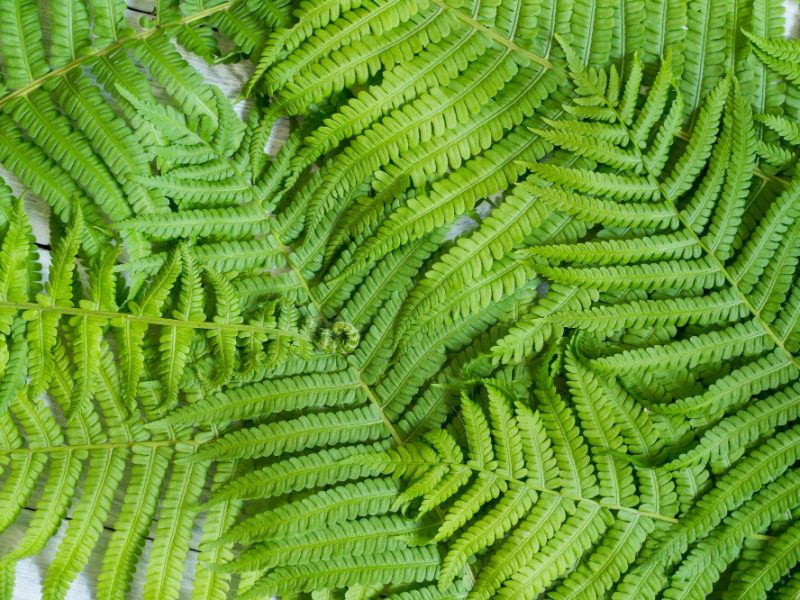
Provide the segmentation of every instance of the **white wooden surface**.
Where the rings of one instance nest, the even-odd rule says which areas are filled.
[[[15,590],[11,599],[0,598],[0,600],[41,600],[41,584],[48,565],[52,561],[60,539],[66,527],[66,520],[58,533],[47,545],[44,551],[39,556],[20,561],[18,565]],[[235,97],[253,69],[249,63],[210,66],[201,59],[186,54],[187,59],[209,81],[215,83],[230,97]],[[67,600],[92,600],[94,596],[93,589],[100,563],[99,559],[111,533],[109,529],[101,534],[99,548],[86,570],[80,574],[67,595]],[[33,216],[33,227],[37,242],[46,248],[49,238],[47,222],[48,208],[41,201],[29,196],[26,201],[29,214]],[[33,512],[25,509],[18,522],[0,537],[0,557],[13,548],[24,532]],[[798,37],[800,22],[800,5],[797,0],[785,0],[787,19],[786,33],[788,37]],[[127,15],[129,22],[135,26],[139,19],[152,13],[155,0],[129,0]],[[191,583],[188,576],[197,558],[198,531],[195,535],[181,597],[191,597]],[[136,574],[129,598],[141,598],[144,578],[144,568]],[[18,194],[23,187],[0,168],[0,173]],[[144,549],[141,564],[146,565],[150,547],[149,541]],[[42,253],[45,270],[49,262],[49,253],[44,249]],[[236,108],[240,114],[246,113],[247,107],[242,101]]]

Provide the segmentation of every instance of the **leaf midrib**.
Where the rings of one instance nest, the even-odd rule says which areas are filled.
[[[177,445],[184,445],[194,447],[201,447],[205,442],[177,439],[166,439],[164,440],[131,440],[123,442],[95,443],[61,445],[57,446],[43,446],[10,448],[0,449],[0,456],[49,454],[68,453],[99,450],[127,450],[133,448],[150,448],[173,447]]]
[[[16,311],[31,311],[45,313],[55,313],[61,315],[70,315],[88,319],[121,320],[168,327],[228,331],[239,332],[265,333],[283,337],[306,338],[292,331],[252,324],[188,320],[184,320],[146,315],[70,306],[48,305],[29,302],[16,302],[0,300],[0,309],[10,309]]]

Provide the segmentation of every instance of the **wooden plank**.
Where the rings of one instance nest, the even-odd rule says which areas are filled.
[[[797,39],[800,35],[800,1],[796,0],[784,0],[785,16],[785,36],[791,39]]]

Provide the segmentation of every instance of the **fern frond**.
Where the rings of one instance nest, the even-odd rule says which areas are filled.
[[[198,559],[200,565],[209,565],[229,559],[232,555],[230,544],[215,544],[215,548],[209,548],[205,546],[219,540],[225,531],[237,519],[242,507],[242,503],[235,500],[218,504],[210,509],[204,521],[201,542],[203,549]],[[231,579],[228,575],[216,572],[207,567],[198,565],[192,595],[192,600],[222,600],[228,596],[231,586]],[[228,481],[234,476],[238,468],[237,463],[220,463],[216,468],[214,476],[214,489],[219,487]]]
[[[527,353],[540,350],[549,339],[557,337],[561,333],[562,329],[553,326],[548,317],[559,312],[577,309],[588,306],[597,297],[591,291],[587,292],[579,288],[554,285],[549,288],[547,296],[534,306],[532,310],[518,321],[505,337],[499,340],[497,344],[493,349],[495,356],[504,361],[519,360]]]
[[[242,600],[256,599],[273,590],[283,594],[296,591],[312,591],[316,589],[339,588],[349,584],[386,584],[391,583],[399,585],[423,582],[433,579],[437,571],[439,562],[438,552],[426,547],[418,547],[386,552],[372,556],[357,556],[337,558],[321,564],[313,563],[296,566],[289,566],[277,570],[262,579],[241,596]]]
[[[127,598],[142,573],[145,598],[169,600],[182,596],[191,577],[195,600],[272,597],[341,600],[479,598],[677,598],[789,596],[798,589],[795,518],[800,328],[798,189],[792,170],[798,156],[798,43],[783,39],[783,5],[773,0],[718,6],[710,1],[326,0],[162,1],[136,25],[119,0],[7,1],[0,6],[0,161],[11,182],[51,208],[50,240],[29,225],[22,202],[0,183],[0,530],[22,529],[0,564],[0,595],[12,595],[16,562],[56,549],[44,575],[43,598],[64,598],[109,529],[96,594],[105,600]],[[250,58],[257,66],[243,93],[252,99],[246,124],[222,91],[206,82],[191,53],[217,66]],[[275,142],[286,123],[291,133],[276,156]],[[199,536],[199,562],[188,559]]]
[[[163,328],[159,340],[159,349],[161,353],[159,368],[164,395],[161,400],[161,412],[170,409],[176,402],[185,364],[188,358],[193,330],[174,326]],[[180,251],[182,266],[180,281],[180,290],[173,316],[176,320],[191,321],[204,321],[203,292],[198,265],[187,246],[182,246]]]
[[[227,541],[245,543],[255,541],[268,535],[278,538],[294,535],[325,525],[372,515],[379,515],[388,512],[399,490],[398,484],[391,478],[359,481],[321,490],[299,501],[285,503],[274,508],[255,515],[237,524],[220,538],[221,543]]]
[[[239,208],[203,209],[184,211],[167,215],[151,215],[129,220],[120,224],[121,228],[148,234],[155,238],[194,237],[206,237],[224,233],[234,238],[256,234],[264,231],[265,215],[259,207],[252,205],[247,205]]]
[[[356,445],[328,450],[324,449],[317,452],[297,457],[290,457],[238,478],[220,490],[211,501],[217,502],[235,498],[251,498],[281,495],[290,491],[302,490],[362,476],[368,472],[367,468],[343,461],[351,456],[370,451],[373,447],[366,445]]]
[[[187,464],[174,466],[169,482],[164,494],[162,516],[156,529],[151,558],[144,584],[144,596],[155,598],[173,598],[178,596],[182,577],[180,567],[186,560],[197,505],[206,477],[207,464]]]
[[[227,393],[210,396],[196,403],[183,407],[170,413],[166,420],[169,424],[182,425],[206,423],[210,424],[258,417],[305,408],[317,408],[353,405],[363,400],[358,392],[360,385],[348,372],[313,374],[261,382],[246,386],[231,389]]]
[[[580,421],[560,421],[569,410],[553,389],[543,389],[535,412],[520,403],[515,409],[500,381],[484,380],[491,426],[482,406],[465,395],[460,406],[468,452],[462,453],[458,440],[447,431],[433,431],[416,443],[376,455],[361,455],[354,460],[409,482],[395,504],[407,510],[413,507],[424,513],[438,507],[443,512],[442,523],[432,541],[451,539],[439,579],[440,589],[447,588],[473,555],[488,552],[489,562],[479,576],[469,598],[487,598],[496,593],[512,595],[530,589],[527,584],[535,581],[533,590],[544,590],[596,541],[613,519],[608,507],[623,511],[636,505],[635,482],[631,466],[614,456],[624,451],[623,442],[600,383],[591,380],[588,370],[568,358],[567,372],[573,392],[572,401]],[[552,543],[542,540],[543,554],[525,553],[512,560],[506,553],[526,552],[520,546],[530,535],[528,528],[546,513],[552,524]],[[630,564],[651,526],[653,516],[630,509],[635,521],[643,518],[648,524],[625,538],[629,544],[624,551]],[[570,535],[583,536],[583,544],[569,544]],[[541,384],[552,387],[543,370]],[[571,470],[576,491],[568,485]],[[567,558],[562,552],[576,552],[575,558]],[[579,508],[574,505],[575,498],[584,498]],[[503,557],[496,569],[492,564]],[[669,522],[667,515],[657,516]]]
[[[707,593],[719,577],[723,568],[737,555],[747,537],[766,527],[771,521],[781,519],[781,514],[791,506],[797,493],[798,480],[796,472],[791,470],[758,492],[737,511],[727,517],[721,526],[699,544],[685,559],[676,572],[671,587],[664,592],[666,597],[674,598],[690,596],[696,589]]]
[[[29,354],[28,360],[30,381],[28,388],[32,398],[38,398],[39,394],[47,387],[54,367],[51,352],[56,340],[60,315],[56,312],[35,312],[30,315],[32,318],[27,327]],[[76,211],[75,222],[54,250],[48,280],[45,286],[45,294],[36,299],[45,306],[70,306],[72,302],[72,288],[76,257],[80,240],[80,231],[83,226],[80,211]]]
[[[745,581],[733,585],[726,595],[730,598],[763,598],[781,578],[786,571],[794,567],[800,558],[798,554],[797,531],[798,527],[795,522],[788,529],[768,544],[764,552],[750,571],[744,576]]]
[[[265,571],[300,564],[324,563],[336,556],[362,556],[377,555],[398,550],[404,547],[402,538],[417,533],[421,528],[413,522],[398,516],[375,516],[349,520],[342,525],[332,524],[321,530],[306,532],[280,538],[268,544],[260,544],[247,550],[236,559],[220,567],[222,570],[241,571]]]
[[[362,409],[357,409],[301,416],[294,420],[279,422],[234,432],[223,437],[198,452],[197,458],[201,460],[231,457],[256,457],[269,456],[295,452],[309,448],[328,445],[350,444],[381,439],[384,435],[384,429],[380,418],[370,408]]]
[[[696,447],[667,464],[668,469],[696,462],[711,460],[721,464],[732,461],[741,452],[741,448],[747,447],[762,435],[776,427],[794,420],[794,401],[797,384],[754,402],[749,406],[720,421],[704,433]]]

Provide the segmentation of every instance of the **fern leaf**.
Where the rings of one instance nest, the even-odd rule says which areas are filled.
[[[196,456],[199,459],[270,456],[298,451],[319,446],[379,440],[384,437],[384,429],[380,417],[370,408],[358,408],[351,410],[305,415],[293,420],[283,421],[238,431],[226,435],[200,450]]]
[[[551,443],[547,436],[541,415],[520,402],[515,405],[516,419],[519,426],[528,478],[539,488],[549,488],[554,484],[558,474],[557,465]]]
[[[648,579],[659,576],[659,572],[666,564],[671,564],[684,552],[689,543],[705,535],[721,522],[726,513],[742,505],[758,488],[781,475],[796,459],[797,447],[792,439],[794,428],[778,434],[754,450],[742,460],[738,462],[716,482],[714,488],[700,498],[696,504],[684,517],[679,528],[674,529],[664,541],[657,552],[638,565],[638,570],[642,571],[655,566],[660,570],[651,571]]]
[[[22,87],[29,82],[39,78],[46,72],[47,68],[38,11],[34,3],[29,0],[17,0],[3,7],[0,20],[3,42],[1,47],[4,55],[9,58],[6,68],[7,83],[13,89]]]
[[[387,552],[373,556],[359,556],[338,558],[321,564],[312,563],[299,566],[289,566],[276,570],[262,578],[242,596],[242,600],[259,598],[266,594],[284,594],[289,592],[341,587],[347,583],[374,584],[385,584],[391,582],[395,584],[423,582],[432,579],[438,570],[439,560],[437,551],[426,547],[419,547]]]
[[[492,427],[492,434],[497,452],[498,472],[513,478],[520,479],[527,475],[522,447],[520,431],[515,421],[512,409],[512,403],[503,391],[490,382],[485,385],[489,398],[489,410]]]
[[[798,524],[793,523],[789,528],[767,546],[764,552],[759,558],[754,568],[745,575],[746,580],[732,586],[725,596],[731,598],[765,598],[767,593],[780,579],[783,574],[800,560],[797,537]]]
[[[92,548],[101,534],[106,516],[111,508],[114,492],[122,477],[127,452],[113,449],[90,452],[89,459],[88,474],[83,487],[80,500],[72,511],[72,516],[66,533],[60,544],[55,558],[48,569],[44,584],[44,598],[61,598],[65,597],[71,583],[89,560]]]
[[[704,324],[733,322],[746,316],[746,307],[740,298],[728,290],[696,297],[692,296],[687,297],[637,301],[606,306],[593,306],[584,310],[566,310],[551,318],[567,326],[589,331],[611,331],[622,328],[640,328],[662,326],[672,323],[681,326],[688,324]]]
[[[643,517],[621,513],[618,518],[606,531],[599,546],[588,558],[581,562],[575,571],[567,576],[553,592],[553,597],[560,600],[571,598],[579,598],[583,595],[599,595],[607,591],[614,582],[615,574],[624,571],[633,561],[637,553],[642,546],[646,537],[653,529],[653,523]]]
[[[174,326],[165,326],[160,336],[159,346],[161,351],[160,372],[164,393],[160,410],[167,411],[176,403],[185,365],[188,358],[189,347],[193,333],[191,329]],[[184,321],[202,321],[204,316],[203,303],[203,292],[199,269],[189,247],[183,246],[181,252],[182,268],[179,294],[176,309],[173,313],[174,319]]]
[[[52,6],[53,27],[52,40],[50,47],[50,61],[53,67],[62,67],[78,57],[79,53],[89,45],[90,30],[89,23],[89,14],[86,6],[81,2],[68,2]]]
[[[118,338],[120,345],[123,368],[126,403],[129,407],[133,406],[138,389],[139,381],[143,366],[143,352],[142,345],[147,329],[147,323],[134,320],[125,320],[120,323],[115,323],[119,330]],[[182,265],[181,253],[177,249],[170,254],[161,269],[148,287],[138,293],[135,300],[131,301],[131,309],[134,314],[157,316],[161,315],[163,305],[181,271]]]
[[[238,478],[220,490],[212,499],[214,503],[235,498],[243,498],[276,496],[292,491],[307,489],[358,477],[371,471],[368,468],[353,462],[346,462],[345,459],[373,450],[375,446],[363,445],[353,445],[340,448],[325,449],[298,457],[290,457]]]
[[[219,540],[228,527],[232,526],[241,511],[241,502],[235,500],[218,504],[210,509],[204,521],[201,542],[203,549],[198,559],[199,563],[196,574],[192,594],[192,600],[223,600],[227,597],[231,587],[230,577],[202,566],[204,564],[212,564],[228,560],[233,556],[228,544],[219,544],[212,548],[206,546]],[[217,466],[214,476],[214,487],[217,488],[227,482],[235,474],[237,467],[236,463],[222,463]]]
[[[145,233],[155,238],[170,239],[177,237],[213,236],[217,234],[224,234],[234,238],[264,232],[265,216],[263,210],[255,205],[246,205],[241,207],[231,208],[215,208],[191,210],[184,210],[176,213],[140,216],[123,222],[119,225],[121,229]]]
[[[656,202],[628,203],[623,207],[617,202],[582,196],[577,194],[569,194],[551,187],[540,187],[530,186],[529,190],[533,194],[540,197],[554,208],[575,216],[582,220],[594,222],[602,221],[611,225],[627,227],[643,227],[672,228],[677,225],[676,217],[673,210],[668,203]]]
[[[348,483],[322,490],[295,502],[288,502],[253,516],[231,528],[227,533],[220,538],[221,541],[251,542],[269,536],[277,538],[295,535],[320,527],[367,516],[378,515],[388,512],[400,487],[393,479],[385,478]]]
[[[737,511],[726,518],[723,524],[698,544],[694,550],[685,558],[676,572],[671,585],[665,592],[665,597],[673,598],[686,597],[700,590],[708,593],[726,565],[730,563],[740,549],[746,537],[765,527],[772,521],[780,518],[781,513],[791,506],[798,491],[798,480],[796,472],[790,471],[759,491]]]
[[[52,348],[55,343],[60,316],[58,312],[34,312],[27,327],[29,351],[28,366],[30,380],[28,390],[32,398],[38,398],[39,394],[46,388],[52,375],[53,361],[51,354]],[[54,251],[51,264],[49,277],[45,287],[46,297],[40,296],[36,299],[45,306],[70,306],[72,302],[72,287],[76,256],[80,240],[80,230],[83,226],[80,211],[76,211],[76,220]]]
[[[12,524],[34,490],[37,480],[47,464],[48,457],[39,453],[26,453],[5,467],[4,471],[7,481],[0,493],[0,505],[3,509],[0,521],[0,529],[4,531]],[[61,442],[60,432],[51,421],[37,418],[36,413],[31,411],[28,402],[15,402],[12,409],[19,420],[34,437],[31,447],[44,447],[48,444]],[[23,441],[19,433],[8,420],[3,420],[3,440],[9,450],[22,447]],[[15,566],[12,561],[8,565]]]
[[[442,570],[439,580],[440,589],[445,590],[465,566],[469,558],[483,549],[492,545],[524,517],[536,500],[536,494],[523,486],[511,485],[483,518],[477,520],[464,530],[456,542],[451,546],[443,563]]]
[[[37,253],[22,202],[0,183],[0,467],[0,530],[22,525],[23,507],[33,508],[23,532],[0,563],[0,595],[12,595],[16,561],[45,554],[55,532],[64,531],[45,574],[44,597],[62,599],[95,554],[103,525],[111,531],[98,576],[97,597],[109,600],[135,595],[134,573],[144,572],[144,597],[162,600],[188,593],[183,573],[195,561],[192,599],[284,597],[323,600],[526,598],[787,597],[798,590],[796,534],[800,321],[798,188],[794,178],[800,102],[797,41],[783,39],[783,7],[775,0],[716,5],[710,1],[338,0],[159,1],[152,18],[128,25],[122,0],[65,0],[38,6],[30,0],[8,0],[0,6],[0,160],[9,177],[51,208],[49,278],[46,249]],[[191,57],[192,52],[220,67],[248,58],[258,65],[244,93],[253,98],[249,125]],[[199,561],[191,560],[192,530],[203,520]],[[285,124],[291,133],[275,159],[271,156]]]
[[[772,343],[764,334],[763,330],[755,323],[747,321],[717,332],[712,332],[662,346],[624,352],[620,354],[596,359],[592,363],[593,367],[606,373],[614,369],[629,369],[633,371],[657,364],[674,368],[695,366],[704,361],[720,361],[738,355],[757,355],[766,350],[771,349]]]
[[[549,289],[546,297],[533,306],[532,310],[518,321],[504,338],[500,339],[493,350],[494,355],[504,362],[519,361],[525,353],[540,350],[549,339],[558,336],[562,330],[553,326],[552,322],[548,319],[549,315],[570,309],[576,309],[586,307],[597,297],[590,291],[585,291],[580,288],[554,285]]]
[[[534,162],[526,165],[529,169],[545,178],[560,185],[566,184],[581,192],[590,193],[600,192],[610,198],[617,200],[637,200],[644,201],[656,199],[658,192],[658,188],[655,182],[645,177],[627,177],[612,173],[604,173],[566,167],[555,164]],[[562,126],[575,122],[569,121],[556,124]]]
[[[166,419],[170,424],[181,425],[208,423],[209,424],[257,417],[304,408],[319,408],[329,406],[347,406],[359,402],[359,385],[350,373],[312,374],[261,382],[247,386],[232,389],[224,394],[212,395],[194,404],[185,406],[171,413]]]
[[[534,598],[558,576],[568,570],[579,553],[586,550],[593,539],[607,527],[606,516],[599,507],[587,507],[578,505],[575,515],[569,517],[562,528],[542,547],[541,551],[498,591],[498,598]],[[573,539],[578,540],[574,543],[570,543]]]
[[[206,268],[205,273],[212,285],[215,297],[215,309],[216,313],[213,318],[214,322],[226,324],[242,323],[241,311],[238,300],[235,296],[230,282],[221,274]],[[235,331],[218,329],[209,331],[209,337],[214,349],[219,364],[218,369],[214,376],[214,382],[218,384],[228,381],[232,375],[235,367],[235,357],[237,336]]]
[[[490,429],[484,413],[480,407],[466,396],[462,396],[463,416],[470,453],[470,459],[477,468],[482,468],[493,463],[495,457],[492,442]]]
[[[754,402],[749,406],[720,421],[704,433],[696,447],[677,457],[667,464],[667,468],[679,468],[695,462],[714,460],[722,463],[733,460],[740,451],[761,436],[775,427],[794,420],[796,385]]]
[[[3,562],[11,563],[27,556],[35,555],[41,550],[58,527],[68,508],[70,500],[74,493],[80,476],[82,459],[86,457],[86,451],[75,453],[60,453],[50,457],[49,468],[43,488],[42,494],[37,503],[39,509],[34,516],[33,522],[15,548],[4,556]],[[55,422],[52,415],[39,415],[35,407],[31,406],[21,395],[17,400],[21,417],[32,426],[32,432],[40,442],[55,444],[63,441],[61,430]]]
[[[127,595],[152,519],[157,507],[161,488],[172,454],[171,449],[162,447],[150,450],[134,449],[135,456],[127,496],[120,513],[115,522],[115,529],[104,556],[100,574],[98,576],[98,597],[105,599],[122,599]]]
[[[574,404],[587,440],[594,455],[594,459],[601,496],[610,499],[614,504],[625,506],[634,504],[636,500],[633,473],[630,465],[622,464],[614,453],[626,451],[622,437],[610,411],[610,403],[602,400],[603,390],[593,372],[580,362],[571,348],[565,356],[565,364],[567,383],[571,390]]]
[[[533,508],[519,525],[501,544],[497,551],[491,558],[483,571],[481,580],[477,582],[470,595],[471,598],[486,600],[493,597],[506,579],[514,574],[551,539],[568,515],[559,499],[551,496],[544,496]]]
[[[32,251],[32,236],[29,224],[23,208],[21,198],[16,203],[0,249],[0,302],[26,302],[28,295],[28,274],[27,263]],[[4,307],[0,314],[0,332],[8,334],[11,318],[13,312]]]
[[[180,589],[181,573],[179,566],[184,564],[189,545],[196,509],[196,505],[202,491],[205,480],[207,464],[185,464],[174,467],[164,494],[164,506],[161,511],[162,516],[156,529],[151,558],[145,580],[143,598],[161,599],[178,598]]]
[[[223,571],[230,569],[234,571],[268,571],[293,565],[325,563],[336,557],[351,557],[377,555],[402,549],[404,545],[401,538],[415,533],[421,528],[412,521],[396,516],[375,516],[349,520],[341,524],[333,524],[321,530],[306,532],[278,539],[269,543],[262,543],[247,550],[235,560],[220,567]]]
[[[97,372],[100,361],[102,334],[107,319],[90,316],[81,316],[72,318],[71,324],[75,329],[73,348],[77,370],[74,376],[75,386],[67,417],[71,418],[85,408],[86,404],[92,400],[97,383]],[[113,251],[100,255],[100,262],[92,276],[90,285],[93,301],[81,300],[82,307],[91,310],[114,312],[116,308],[115,295],[115,282],[113,276],[113,266],[117,256],[117,252]]]
[[[550,372],[546,365],[541,366],[535,377],[537,399],[544,426],[552,446],[558,469],[558,485],[566,492],[589,498],[597,493],[595,472],[588,455],[588,451],[576,422],[572,409],[566,405],[550,378]]]

